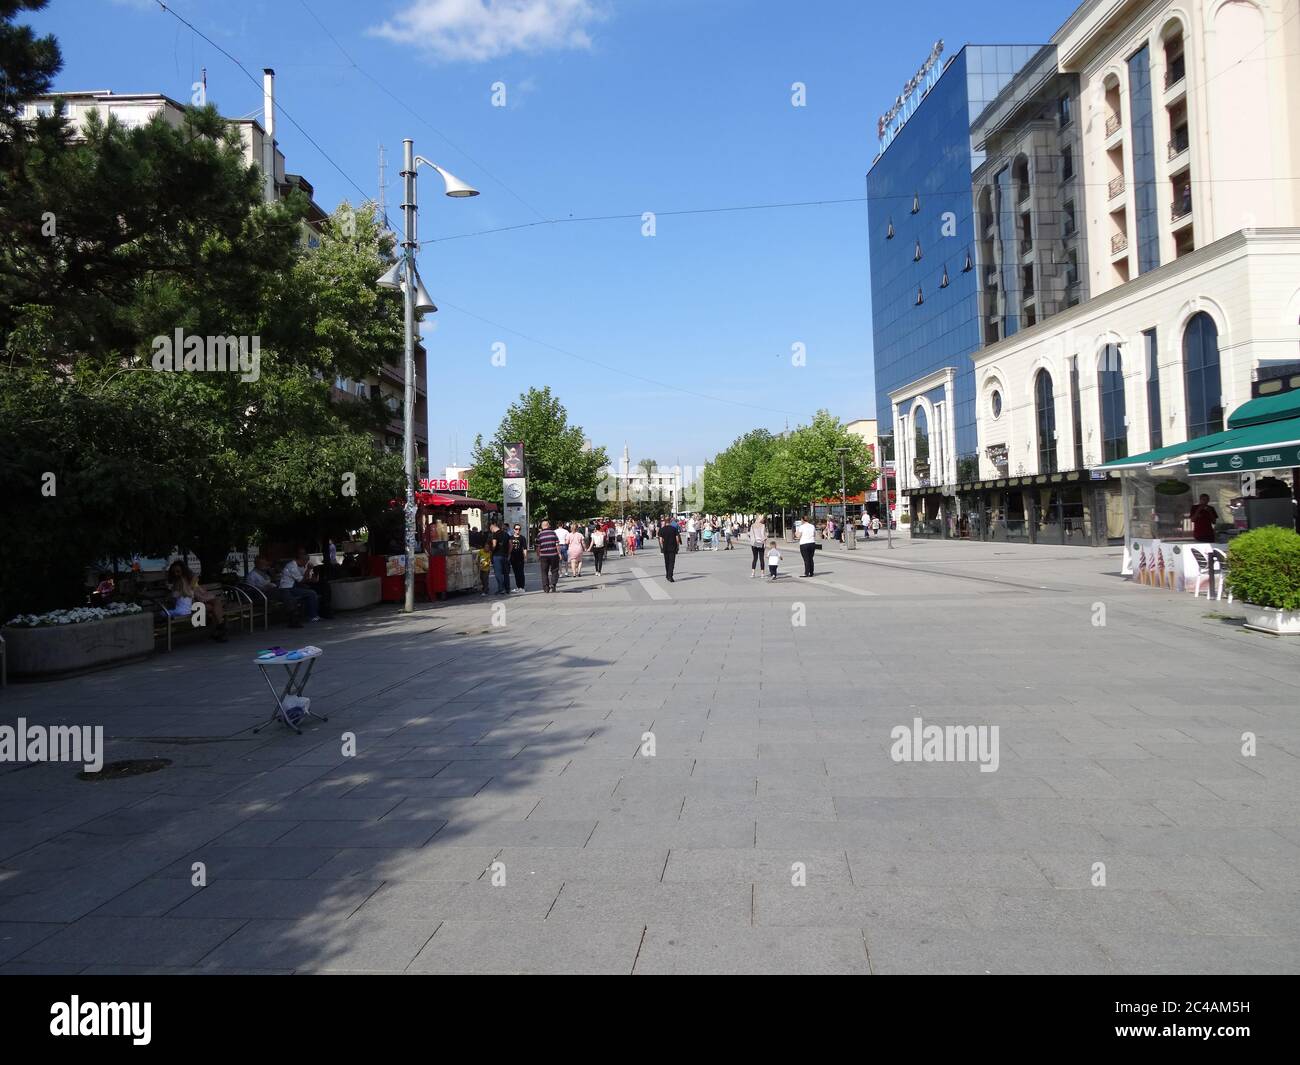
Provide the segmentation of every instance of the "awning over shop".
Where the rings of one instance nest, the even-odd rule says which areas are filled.
[[[1239,407],[1228,419],[1228,428],[1220,432],[1106,463],[1096,469],[1103,470],[1146,469],[1187,462],[1189,476],[1200,476],[1300,466],[1300,390],[1256,398]]]
[[[1229,432],[1229,440],[1208,447],[1203,444],[1188,455],[1188,475],[1202,476],[1281,468],[1300,467],[1300,416],[1287,419],[1247,425]],[[1265,397],[1270,400],[1284,397]]]
[[[1110,461],[1095,468],[1103,470],[1143,469],[1178,462],[1186,456],[1202,447],[1209,448],[1229,443],[1235,434],[1230,429],[1198,438],[1189,441],[1152,450],[1144,453]]]

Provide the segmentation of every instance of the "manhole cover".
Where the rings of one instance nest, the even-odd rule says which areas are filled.
[[[131,777],[155,772],[172,765],[171,759],[145,759],[125,760],[107,763],[97,772],[84,771],[77,774],[78,779],[93,781]]]

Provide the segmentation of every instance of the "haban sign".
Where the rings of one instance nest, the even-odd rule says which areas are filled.
[[[420,479],[419,488],[424,491],[464,492],[468,492],[468,481],[464,479]]]

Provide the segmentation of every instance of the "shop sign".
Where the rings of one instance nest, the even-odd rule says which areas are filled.
[[[1190,475],[1226,474],[1252,470],[1265,470],[1300,466],[1300,448],[1290,445],[1284,448],[1247,450],[1212,456],[1191,456],[1188,462],[1188,471]]]
[[[908,81],[890,109],[878,119],[879,151],[883,153],[914,112],[923,98],[937,81],[942,72],[939,61],[944,51],[944,41],[938,40],[924,63],[914,76]]]
[[[460,492],[468,492],[468,479],[426,478],[418,482],[420,490],[427,491]]]

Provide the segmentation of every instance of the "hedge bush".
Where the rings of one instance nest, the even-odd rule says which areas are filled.
[[[1300,610],[1300,534],[1286,528],[1270,526],[1249,531],[1238,536],[1229,543],[1227,583],[1235,597],[1255,605],[1286,610]]]

